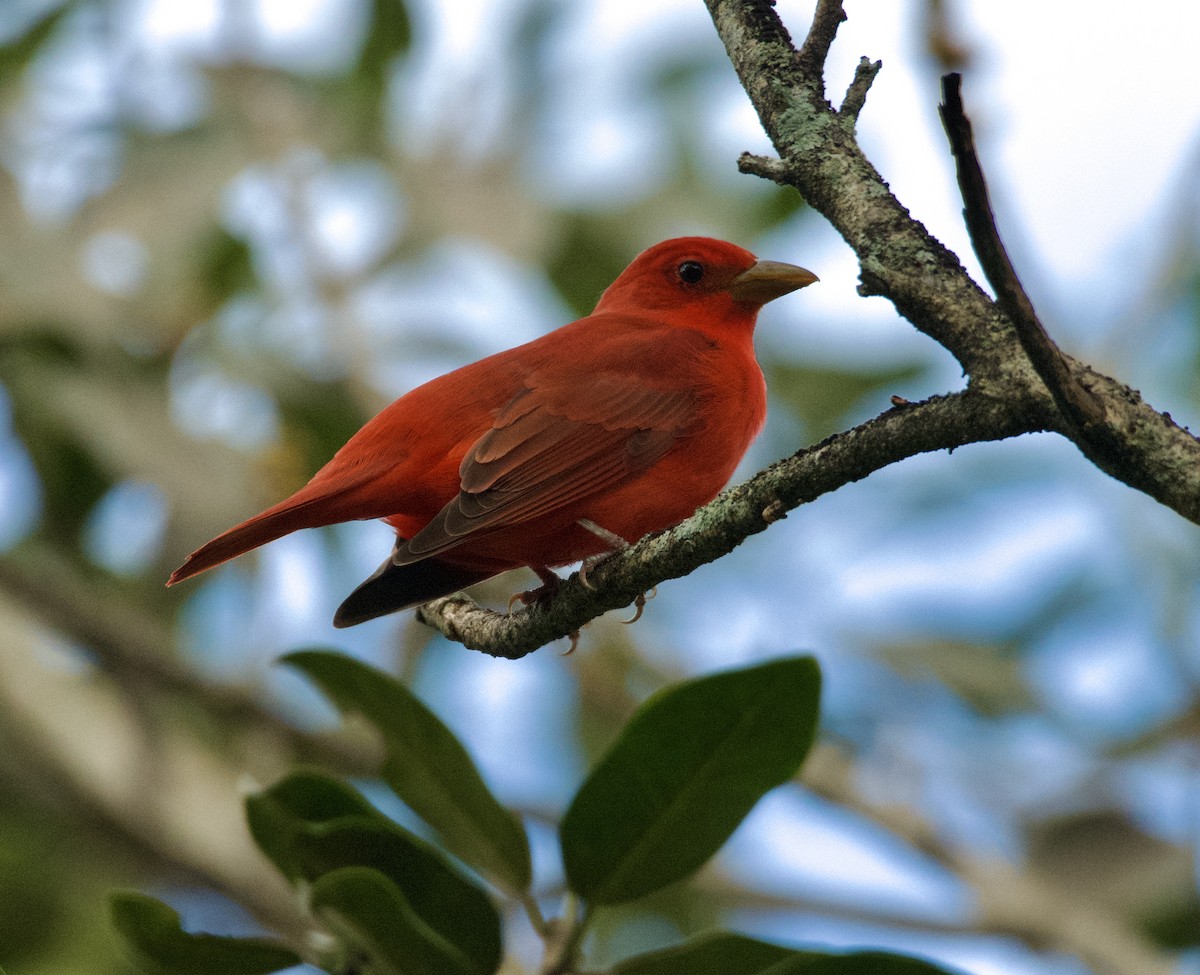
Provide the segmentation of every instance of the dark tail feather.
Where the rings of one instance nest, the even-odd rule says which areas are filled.
[[[343,601],[334,616],[333,625],[338,628],[346,628],[385,615],[417,606],[439,597],[450,594],[492,577],[498,573],[460,568],[434,558],[400,566],[394,565],[390,557]]]

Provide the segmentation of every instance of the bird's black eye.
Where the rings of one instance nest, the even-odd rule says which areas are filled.
[[[685,261],[679,265],[677,272],[679,277],[684,283],[691,284],[697,284],[703,277],[705,272],[703,267],[699,262],[693,261]]]

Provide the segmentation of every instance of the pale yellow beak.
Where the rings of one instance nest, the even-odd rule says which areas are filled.
[[[804,268],[780,262],[760,260],[732,280],[725,288],[735,301],[761,305],[818,281],[818,276]]]

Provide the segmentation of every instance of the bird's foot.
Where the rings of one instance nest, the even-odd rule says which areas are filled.
[[[527,606],[551,600],[561,587],[562,580],[549,568],[541,566],[529,566],[538,576],[543,584],[537,588],[514,594],[508,602],[508,615],[512,615],[514,604],[520,602]],[[574,629],[567,634],[571,644],[562,652],[563,657],[572,654],[577,648],[580,638],[580,629]]]
[[[595,587],[588,581],[588,574],[614,554],[630,547],[630,543],[625,539],[588,519],[578,519],[577,524],[603,540],[609,546],[609,550],[584,560],[579,571],[580,583],[590,591],[595,591]]]
[[[529,566],[537,574],[542,583],[539,587],[514,594],[508,602],[508,615],[512,615],[514,605],[518,601],[527,606],[548,601],[553,598],[561,586],[562,581],[551,569],[541,566]]]
[[[611,550],[584,560],[579,571],[579,578],[582,586],[594,592],[596,588],[588,581],[588,573],[616,553],[632,546],[627,540],[588,519],[578,519],[577,524],[605,541]],[[657,594],[657,587],[653,587],[648,593],[641,593],[634,602],[635,610],[634,616],[622,622],[632,624],[641,618],[646,602]]]

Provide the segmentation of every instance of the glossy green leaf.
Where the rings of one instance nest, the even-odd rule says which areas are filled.
[[[305,673],[345,712],[359,712],[380,731],[387,751],[380,774],[397,795],[439,834],[449,850],[471,866],[511,891],[525,891],[530,883],[530,852],[523,824],[492,795],[464,747],[442,721],[397,680],[354,659],[335,653],[307,651],[289,655],[284,661]]]
[[[843,954],[803,955],[781,961],[769,968],[762,971],[761,975],[955,975],[950,969],[939,967],[921,959],[882,952],[870,951]]]
[[[487,895],[466,877],[437,849],[384,816],[352,787],[317,772],[294,773],[269,789],[246,800],[247,817],[254,840],[290,880],[311,883],[326,874],[344,867],[358,866],[376,869],[394,883],[416,916],[434,932],[462,953],[476,975],[491,975],[500,965],[502,950],[500,917]]]
[[[369,820],[380,815],[363,796],[349,785],[318,773],[298,772],[289,776],[267,789],[246,799],[247,820],[252,837],[267,856],[290,881],[311,881],[323,871],[313,864],[314,857],[302,840],[318,833],[319,829],[330,822],[358,817]]]
[[[113,924],[142,963],[143,970],[159,972],[163,975],[264,975],[300,964],[301,960],[297,954],[276,942],[261,938],[237,938],[183,932],[179,914],[169,906],[151,897],[135,892],[120,892],[112,896],[111,905]]]
[[[644,704],[582,786],[563,819],[559,832],[569,888],[593,903],[617,903],[645,895],[695,871],[716,852],[764,793],[793,777],[810,748],[817,726],[820,676],[816,662],[810,658],[790,658],[687,682],[658,693]]]
[[[378,871],[362,867],[349,867],[324,875],[313,885],[310,901],[313,911],[352,954],[356,961],[354,970],[365,975],[474,975],[474,969],[462,953],[423,922],[394,883]]]
[[[950,975],[949,971],[920,959],[877,951],[836,954],[793,949],[733,933],[717,932],[698,937],[678,946],[630,958],[613,967],[613,975]]]
[[[678,946],[630,958],[613,967],[613,975],[761,975],[780,962],[808,954],[734,933],[716,932],[698,937]]]

